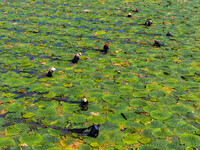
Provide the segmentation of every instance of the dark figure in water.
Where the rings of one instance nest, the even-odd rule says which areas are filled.
[[[135,9],[137,10],[133,11],[134,12],[139,12],[137,8]]]
[[[165,35],[168,36],[172,36],[170,32],[168,31],[169,32]]]
[[[157,41],[155,39],[153,47],[154,46],[160,47],[162,45]]]
[[[149,26],[151,26],[152,22],[152,20],[150,19],[147,21],[146,21],[144,25]]]
[[[72,61],[72,63],[78,63],[79,58],[80,60],[81,53],[77,53],[74,57]]]
[[[106,53],[108,53],[108,48],[109,50],[108,44],[106,43],[103,48],[103,52]]]
[[[50,69],[46,75],[48,77],[52,77],[53,75],[52,76],[54,70],[55,72],[56,69],[54,67]]]
[[[88,102],[86,98],[84,98],[81,103],[82,110],[84,110],[84,111],[88,109]]]
[[[131,13],[129,13],[127,17],[132,17]]]
[[[95,138],[99,135],[99,127],[101,127],[101,124],[100,123],[97,125],[94,124],[87,129],[91,129],[88,134],[88,136],[92,137],[96,137]]]

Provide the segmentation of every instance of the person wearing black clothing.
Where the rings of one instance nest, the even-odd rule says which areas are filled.
[[[160,47],[162,45],[157,41],[155,39],[153,47],[154,46]]]
[[[80,60],[81,53],[77,53],[74,57],[72,61],[72,63],[78,63],[79,58]]]
[[[97,125],[94,124],[87,129],[91,129],[88,134],[88,136],[92,137],[96,137],[95,138],[99,135],[99,127],[101,127],[101,124],[100,123]]]
[[[147,21],[146,21],[144,25],[149,26],[151,26],[152,22],[152,20],[150,19]]]
[[[131,13],[129,13],[127,17],[132,17]]]
[[[52,77],[53,75],[52,76],[54,70],[55,72],[56,69],[54,67],[50,69],[46,75],[48,77]]]
[[[109,48],[107,43],[106,43],[103,48],[103,52],[106,53],[107,53]]]
[[[170,32],[168,31],[169,32],[165,35],[168,36],[172,36]]]
[[[81,104],[82,110],[86,111],[88,108],[88,102],[86,98],[84,98],[81,102]]]

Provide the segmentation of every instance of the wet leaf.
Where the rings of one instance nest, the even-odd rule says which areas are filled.
[[[13,139],[7,137],[5,138],[1,138],[0,141],[0,147],[6,148],[10,146],[15,146],[16,143],[15,142]]]
[[[31,134],[29,135],[26,134],[22,135],[19,139],[19,140],[21,144],[26,143],[30,146],[34,145],[35,144],[41,143],[43,140],[43,136],[39,134]]]
[[[152,117],[158,120],[165,120],[171,117],[172,115],[172,113],[168,111],[163,111],[153,110],[155,111],[151,111],[150,114]]]

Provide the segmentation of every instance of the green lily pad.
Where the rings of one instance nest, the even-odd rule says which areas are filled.
[[[98,147],[100,145],[96,142],[93,142],[89,144],[91,145],[89,146],[94,147]]]
[[[151,117],[152,117],[158,120],[164,120],[169,119],[172,115],[172,113],[168,111],[163,111],[155,110],[150,112]]]
[[[6,115],[6,118],[22,118],[22,116],[20,112],[15,112],[17,113],[10,113]]]
[[[28,113],[23,114],[23,118],[31,118],[35,116],[35,114],[31,112],[26,112]]]
[[[20,104],[16,104],[14,103],[11,105],[9,105],[8,110],[11,112],[22,112],[26,110],[26,107]]]
[[[43,94],[43,97],[50,98],[54,98],[56,95],[56,93],[52,92],[47,93],[49,94]]]
[[[143,145],[139,146],[139,149],[142,150],[157,150],[157,148],[155,146],[151,145]]]
[[[86,122],[87,116],[83,115],[76,114],[70,117],[69,118],[71,123],[82,123]]]
[[[162,121],[158,120],[152,120],[154,121],[146,125],[147,127],[151,129],[160,128],[162,129],[166,127],[166,126]]]
[[[151,139],[147,137],[141,137],[139,140],[139,142],[143,144],[147,144],[151,142]]]
[[[26,143],[30,146],[34,146],[32,145],[40,143],[43,141],[43,136],[39,134],[28,134],[30,135],[25,134],[21,136],[20,136],[19,140],[20,144]]]
[[[106,122],[106,118],[105,117],[90,115],[92,116],[88,117],[88,122],[90,122],[96,124],[100,123],[103,124]]]
[[[15,144],[16,144],[14,140],[8,137],[4,138],[1,138],[0,141],[0,147],[5,148],[9,147],[10,146],[15,146]]]
[[[95,100],[102,100],[102,96],[105,95],[103,93],[95,92],[89,94],[89,98],[94,101]]]
[[[91,104],[90,106],[89,104],[89,108],[88,111],[93,112],[101,112],[103,109],[101,105],[97,104]]]
[[[50,128],[49,128],[47,132],[52,136],[56,136],[55,137],[62,135],[62,132],[59,130],[54,129]]]
[[[110,142],[118,144],[119,142],[120,144],[122,137],[123,139],[124,133],[116,131],[117,132],[113,132],[109,133],[110,141]]]
[[[60,102],[54,101],[39,101],[41,102],[37,102],[36,105],[38,108],[46,108],[55,107],[53,108],[58,107],[59,103]]]
[[[184,105],[175,105],[171,107],[171,111],[174,113],[183,114],[187,114],[189,112],[193,112],[194,110],[195,109],[190,106]]]
[[[52,147],[50,148],[46,149],[48,150],[62,150],[62,148],[58,147]]]
[[[196,147],[200,146],[200,137],[196,135],[190,134],[184,134],[180,136],[180,140],[182,144],[184,144],[188,147]]]
[[[103,96],[102,95],[102,99],[107,102],[111,104],[114,104],[120,102],[121,99],[118,97],[120,96],[114,95],[109,94],[108,96],[108,94]]]
[[[58,86],[50,88],[50,92],[52,92],[56,94],[56,96],[61,96],[62,95],[66,96],[68,91],[68,89],[62,86]]]
[[[136,91],[138,92],[134,92],[133,95],[135,97],[147,97],[148,96],[148,92],[146,91]]]
[[[148,105],[148,101],[147,101],[140,99],[134,99],[130,101],[130,106],[137,107],[145,106]]]
[[[167,94],[163,91],[156,89],[158,90],[153,90],[149,92],[149,96],[156,98],[163,97]]]
[[[84,138],[84,141],[88,143],[97,142],[100,146],[100,144],[107,143],[109,140],[109,136],[108,135],[104,133],[104,134],[100,132],[98,137],[97,138],[93,138],[89,137]]]
[[[133,89],[130,87],[125,86],[121,86],[120,88],[119,86],[119,91],[122,92],[131,93]]]
[[[157,110],[161,110],[161,107],[153,105],[148,105],[150,106],[144,106],[143,109],[144,111],[150,113],[152,111]]]
[[[152,130],[152,135],[153,135],[157,138],[163,138],[163,139],[169,136],[172,136],[174,134],[172,132],[167,129],[156,128]]]
[[[22,131],[18,130],[12,126],[5,129],[7,130],[6,135],[10,136],[19,134],[19,133]]]
[[[127,81],[127,82],[134,83],[139,81],[138,78],[139,77],[135,75],[130,73],[123,73],[120,75],[120,79]]]
[[[121,123],[125,122],[125,120],[120,113],[117,113],[113,114],[109,114],[108,113],[107,118],[110,122],[117,123]]]
[[[172,127],[180,127],[185,125],[188,123],[186,121],[180,118],[171,118],[166,121],[166,125]]]
[[[44,109],[38,109],[36,113],[38,115],[42,117],[54,116],[57,115],[57,110],[54,108],[46,108]]]
[[[158,84],[147,84],[146,86],[146,90],[149,91],[160,89],[162,88],[162,86]]]
[[[15,87],[25,85],[26,83],[24,80],[20,79],[16,79],[16,77],[14,78],[10,78],[6,80],[5,79],[5,84],[11,87]]]
[[[121,128],[120,128],[119,124],[110,122],[111,121],[107,121],[106,124],[105,122],[101,128],[101,130],[108,132],[120,131]]]
[[[138,141],[141,137],[138,135],[127,135],[129,136],[124,136],[122,139],[123,142],[127,144],[131,144],[130,145],[132,144],[136,144],[140,142]]]
[[[189,124],[186,124],[186,125],[178,127],[174,129],[174,132],[179,135],[186,133],[191,134],[189,133],[193,133],[194,134],[196,130],[197,132],[197,128]]]

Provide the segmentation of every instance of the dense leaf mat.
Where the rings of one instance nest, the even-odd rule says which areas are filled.
[[[70,1],[62,0],[57,1],[51,0],[27,0],[21,1],[3,0],[0,4],[1,9],[0,22],[0,139],[0,150],[6,149],[15,150],[24,149],[43,150],[80,149],[78,150],[97,149],[115,150],[119,149],[162,150],[171,149],[184,150],[200,149],[200,94],[199,90],[200,84],[200,44],[199,15],[200,3],[195,0],[152,0],[119,0],[113,1],[99,0],[95,1],[89,0]],[[68,132],[67,128],[86,128],[93,124],[101,123],[100,133],[97,138],[87,137],[88,129],[82,134]],[[85,97],[89,102],[88,110],[83,111],[80,106],[80,101]],[[77,64],[72,64],[71,60],[78,51],[83,54]],[[56,68],[52,78],[45,77],[46,72],[52,67]],[[108,54],[103,54],[102,49],[106,42],[110,48]],[[142,25],[151,17],[153,25],[149,26]],[[153,46],[155,39],[163,45],[160,47]],[[168,31],[174,36],[166,37]],[[132,14],[131,18],[127,17],[128,13]],[[140,12],[135,12],[137,7]]]

